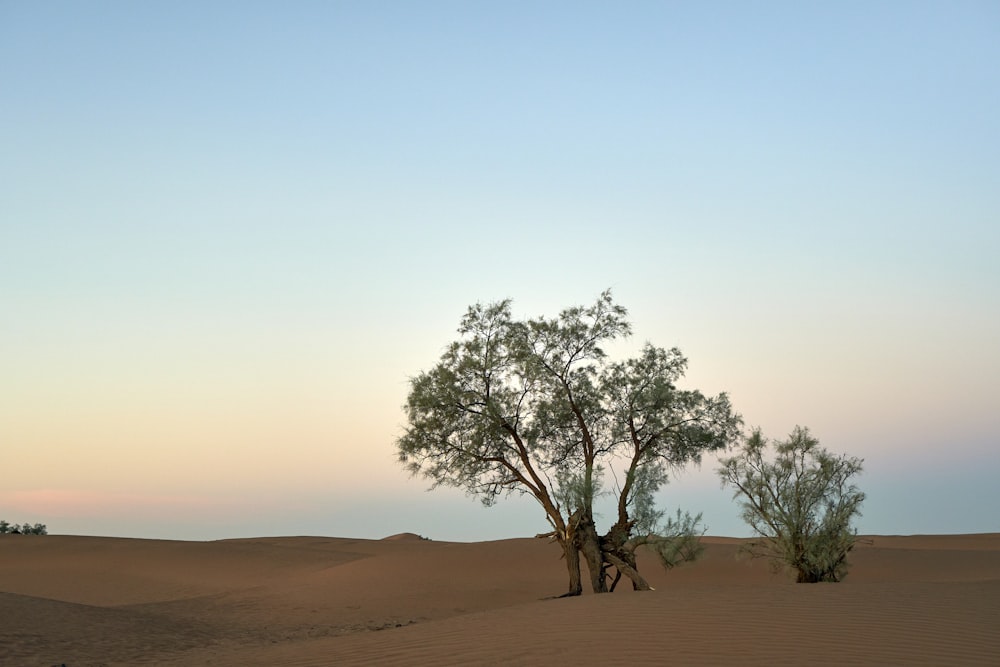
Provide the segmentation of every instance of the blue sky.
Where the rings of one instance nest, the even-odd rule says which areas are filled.
[[[636,336],[617,352],[626,354],[644,341],[681,348],[689,358],[688,384],[709,392],[728,391],[747,422],[778,438],[803,423],[830,449],[866,458],[864,532],[995,532],[1000,421],[1000,267],[1000,8],[994,3],[639,3],[275,3],[0,3],[0,417],[3,458],[18,471],[0,488],[0,518],[46,522],[54,532],[193,538],[302,533],[378,537],[407,529],[441,539],[485,539],[532,534],[544,528],[543,515],[524,500],[485,510],[456,492],[426,493],[395,464],[392,441],[401,432],[407,378],[433,365],[469,303],[511,297],[520,315],[553,314],[563,307],[589,302],[608,286],[632,314]],[[745,530],[709,459],[668,486],[663,503],[703,511],[711,533],[736,535]]]

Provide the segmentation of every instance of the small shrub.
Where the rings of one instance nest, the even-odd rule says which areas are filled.
[[[806,428],[796,427],[786,442],[774,442],[776,453],[773,462],[765,460],[764,455],[768,442],[756,429],[736,456],[721,460],[722,466],[718,471],[723,483],[736,488],[735,497],[742,499],[743,518],[760,538],[749,543],[747,550],[751,555],[770,558],[778,565],[784,564],[795,570],[798,583],[835,582],[842,580],[848,569],[847,556],[858,539],[850,524],[854,516],[860,515],[860,505],[866,496],[849,480],[863,469],[861,459],[835,456],[819,446],[819,441],[811,436]]]
[[[20,524],[11,524],[4,520],[0,520],[0,534],[24,534],[47,535],[47,528],[44,524],[36,523],[33,525],[28,523]]]

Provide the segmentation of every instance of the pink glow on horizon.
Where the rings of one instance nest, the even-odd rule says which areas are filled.
[[[160,517],[176,516],[180,514],[230,514],[239,509],[248,509],[246,503],[235,499],[187,495],[174,495],[122,493],[69,489],[34,489],[0,494],[0,502],[13,521],[23,515],[29,518],[39,516],[70,518],[114,518],[140,515]]]

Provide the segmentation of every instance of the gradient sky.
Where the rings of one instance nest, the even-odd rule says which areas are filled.
[[[394,461],[409,378],[434,364],[470,303],[510,297],[519,316],[553,315],[566,306],[590,303],[606,287],[630,310],[636,336],[614,352],[626,354],[646,341],[681,348],[690,360],[685,386],[728,393],[748,424],[780,438],[802,423],[829,449],[865,458],[863,533],[1000,532],[1000,390],[1000,6],[995,2],[698,3],[240,2],[0,2],[0,519],[47,523],[51,532],[193,539],[294,533],[377,538],[406,530],[452,540],[496,539],[545,531],[543,513],[523,498],[485,509],[456,491],[427,492]],[[709,459],[664,489],[664,505],[702,511],[711,534],[747,534]]]

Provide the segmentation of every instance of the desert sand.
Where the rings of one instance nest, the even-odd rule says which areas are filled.
[[[854,550],[850,575],[840,584],[795,585],[787,574],[773,573],[766,562],[738,558],[739,540],[706,537],[706,554],[698,561],[666,572],[648,557],[639,565],[657,591],[545,599],[565,591],[565,573],[558,546],[532,538],[476,543],[446,543],[405,534],[382,540],[299,537],[190,542],[90,537],[0,535],[0,666],[183,665],[511,665],[660,664],[695,665],[1000,665],[1000,534],[920,536],[870,536]]]

